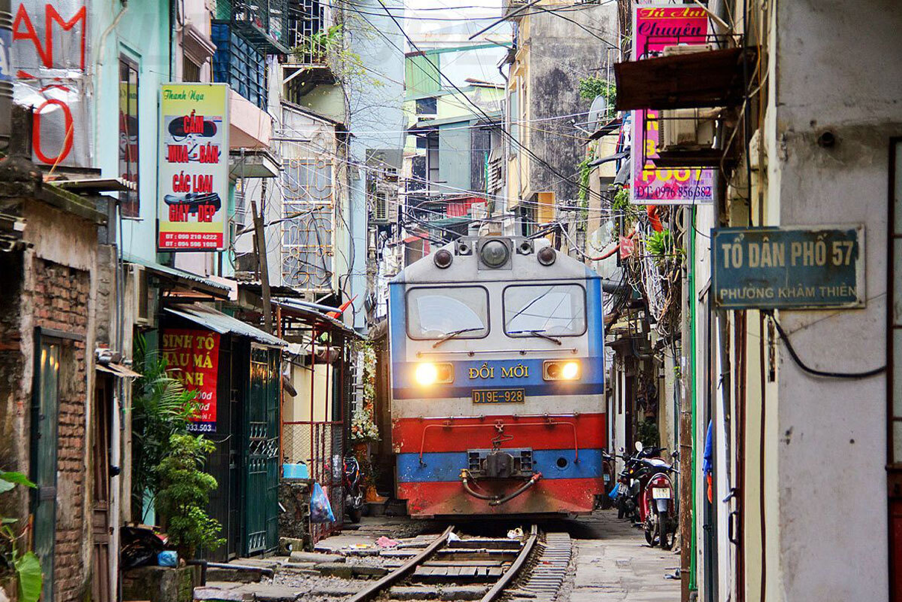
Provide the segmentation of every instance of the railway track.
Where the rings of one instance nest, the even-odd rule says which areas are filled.
[[[569,536],[563,533],[541,534],[534,524],[529,533],[520,539],[475,537],[461,539],[450,526],[417,555],[392,572],[349,599],[348,602],[368,602],[372,600],[478,600],[482,602],[529,600],[552,601],[561,585],[570,559],[571,549]]]

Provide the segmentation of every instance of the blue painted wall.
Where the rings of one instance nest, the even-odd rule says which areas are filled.
[[[157,176],[158,100],[160,84],[169,81],[171,56],[169,2],[158,0],[130,0],[124,8],[119,1],[101,0],[89,3],[89,29],[91,38],[90,67],[93,74],[94,93],[93,100],[95,165],[101,169],[104,177],[118,177],[119,129],[118,123],[119,105],[119,55],[124,54],[136,62],[139,68],[139,171],[140,219],[124,219],[120,241],[126,253],[152,260],[156,259]]]

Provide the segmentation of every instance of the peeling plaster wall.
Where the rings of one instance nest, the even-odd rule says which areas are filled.
[[[866,228],[866,308],[861,310],[779,312],[779,319],[805,362],[819,369],[848,372],[868,370],[885,364],[886,278],[889,138],[902,135],[902,39],[902,6],[895,0],[873,0],[851,3],[838,0],[784,0],[776,4],[776,28],[771,40],[775,61],[776,119],[774,137],[768,141],[771,166],[776,162],[780,181],[771,183],[769,194],[777,197],[779,214],[770,217],[782,225],[864,223]],[[850,381],[815,379],[803,374],[780,345],[778,364],[779,397],[776,402],[779,425],[777,436],[768,440],[768,454],[777,461],[779,497],[771,500],[768,533],[773,529],[778,541],[777,567],[768,576],[768,600],[884,600],[888,598],[886,496],[886,376]],[[817,145],[817,135],[829,128],[839,140],[831,149]]]
[[[579,98],[579,80],[588,76],[601,76],[608,45],[575,24],[552,13],[529,15],[527,46],[529,55],[528,95],[529,101],[528,119],[536,120],[588,111],[591,101]],[[530,161],[529,191],[533,192],[554,191],[556,202],[577,198],[577,176],[573,175],[585,152],[583,134],[570,123],[570,118],[546,121],[528,125],[527,147],[575,183],[561,182],[561,178],[546,167]],[[616,3],[607,3],[564,13],[567,18],[578,23],[602,38],[613,42],[617,40]],[[574,117],[577,123],[587,121],[585,116],[579,115]]]

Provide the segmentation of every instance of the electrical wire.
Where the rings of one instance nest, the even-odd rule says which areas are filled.
[[[554,174],[559,177],[564,181],[574,186],[579,190],[585,189],[590,195],[593,194],[601,198],[600,194],[584,186],[581,182],[573,180],[564,175],[545,160],[537,155],[508,132],[505,128],[496,126],[495,128],[533,159],[545,167]],[[457,85],[440,69],[436,66],[436,70],[440,77],[444,79],[480,114],[486,119],[491,121],[491,118],[476,103],[469,99]],[[418,52],[422,52],[406,32],[395,16],[390,13],[382,0],[377,0],[399,30],[411,46]],[[419,65],[416,61],[414,64]]]
[[[812,368],[804,363],[798,355],[785,331],[774,315],[773,310],[762,310],[762,314],[769,317],[776,329],[781,339],[794,362],[801,370],[811,375],[824,378],[845,379],[864,379],[878,375],[887,370],[887,365],[870,370],[859,372],[842,372],[826,371]]]

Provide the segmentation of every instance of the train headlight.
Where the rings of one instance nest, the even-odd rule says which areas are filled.
[[[543,367],[543,376],[544,380],[552,381],[565,380],[576,380],[580,378],[581,374],[581,364],[577,361],[556,361],[553,360],[544,362]]]
[[[579,374],[579,363],[570,361],[564,364],[562,371],[562,377],[567,380],[572,380],[576,378]]]
[[[507,263],[510,256],[510,252],[508,246],[500,240],[490,240],[483,245],[480,252],[480,256],[483,264],[490,268],[501,268]]]
[[[438,370],[435,364],[429,363],[422,363],[417,366],[415,374],[416,381],[423,386],[428,386],[434,384],[438,378]]]
[[[448,363],[438,363],[424,362],[417,366],[415,372],[415,379],[420,386],[429,386],[435,384],[449,384],[453,382],[454,378],[454,372],[452,364]]]

